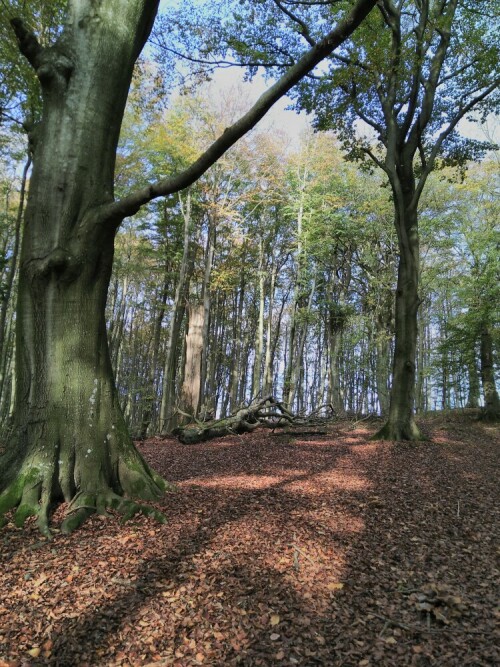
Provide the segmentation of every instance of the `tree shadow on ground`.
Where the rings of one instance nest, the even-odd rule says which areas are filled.
[[[93,539],[96,554],[86,571],[100,582],[88,601],[80,587],[62,589],[74,605],[41,629],[52,638],[51,654],[39,664],[76,665],[138,665],[156,661],[160,665],[286,665],[348,667],[371,665],[424,667],[430,665],[495,665],[493,635],[494,560],[493,515],[485,518],[484,487],[493,492],[492,443],[468,451],[463,441],[450,445],[367,442],[368,432],[348,432],[335,441],[325,438],[279,443],[236,438],[220,443],[189,448],[173,445],[158,448],[150,454],[157,469],[182,489],[159,504],[169,523],[159,528],[139,519],[122,528],[96,519],[71,538],[56,537],[54,554],[49,546],[37,552],[42,560],[72,559],[79,563],[89,556],[79,547]],[[428,584],[445,587],[465,600],[465,611],[447,626],[422,616],[411,596]],[[38,604],[50,611],[51,599],[15,608],[23,627],[43,623],[30,605]],[[467,499],[460,525],[456,513],[456,498]],[[116,542],[100,542],[95,528],[101,528]],[[467,478],[472,468],[483,484]],[[101,544],[111,545],[100,557],[97,550]],[[129,565],[130,553],[142,556]],[[19,640],[14,629],[7,638]],[[115,576],[119,564],[125,575]]]
[[[60,626],[53,650],[54,659],[61,665],[79,664],[83,659],[95,665],[128,624],[140,623],[140,612],[147,604],[153,613],[164,616],[169,597],[161,594],[184,587],[184,601],[175,598],[174,607],[184,610],[180,618],[173,612],[170,628],[155,644],[155,651],[162,656],[170,646],[174,653],[184,653],[179,664],[196,664],[192,641],[198,648],[201,635],[214,644],[225,664],[272,664],[284,659],[301,664],[318,664],[316,656],[329,655],[332,648],[326,641],[325,633],[334,621],[327,604],[335,591],[325,588],[321,596],[313,596],[310,590],[315,590],[314,574],[323,572],[321,563],[314,564],[319,552],[336,552],[336,562],[344,564],[350,522],[358,532],[362,521],[360,513],[345,517],[338,532],[326,525],[320,529],[308,515],[318,510],[318,495],[291,491],[333,471],[349,448],[329,446],[327,455],[317,458],[297,475],[295,466],[286,476],[286,461],[281,460],[274,465],[265,457],[260,471],[263,478],[275,473],[265,488],[194,487],[193,491],[203,495],[200,502],[211,508],[208,521],[194,527],[188,508],[176,518],[183,526],[169,552],[145,560],[132,587],[124,588],[111,600],[77,619],[68,619]],[[204,457],[203,480],[215,475],[219,481],[244,473],[246,466],[235,463],[234,443],[231,469],[221,468],[220,461]],[[350,494],[353,507],[363,505],[364,491],[342,489],[341,494]],[[201,568],[203,579],[197,579],[199,561],[208,553],[209,564]],[[227,536],[242,535],[242,542],[228,543]],[[270,525],[273,542],[265,544],[266,530]],[[301,578],[306,582],[306,598],[301,595]],[[279,622],[272,626],[272,614],[279,617]],[[309,542],[315,542],[317,554],[310,547]],[[285,475],[284,479],[275,482],[273,477]],[[272,564],[280,555],[284,562]],[[337,575],[341,574],[342,567],[336,567]],[[215,549],[223,549],[218,558]]]

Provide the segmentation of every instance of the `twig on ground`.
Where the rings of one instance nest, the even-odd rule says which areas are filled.
[[[308,560],[314,565],[316,564],[314,560],[311,558],[302,550],[294,543],[291,544],[291,545],[295,550],[297,552],[302,555],[302,556]]]
[[[409,625],[372,612],[370,612],[371,615],[383,621],[387,625],[391,625],[411,632],[423,634],[442,634],[446,633],[457,634],[486,635],[484,636],[495,634],[490,631],[472,630],[460,628],[437,628],[421,627],[414,625]]]

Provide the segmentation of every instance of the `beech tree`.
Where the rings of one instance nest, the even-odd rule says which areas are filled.
[[[132,443],[119,406],[109,354],[104,312],[112,266],[114,237],[123,220],[152,199],[187,188],[260,119],[272,105],[348,37],[375,5],[375,0],[357,0],[315,46],[305,51],[238,121],[229,127],[202,155],[183,171],[114,199],[114,172],[117,144],[135,62],[144,47],[157,13],[159,2],[151,0],[67,0],[63,20],[49,41],[42,43],[24,16],[25,3],[11,3],[9,20],[21,52],[38,80],[42,104],[40,121],[30,129],[33,163],[23,231],[18,291],[16,360],[17,388],[13,434],[0,463],[0,517],[13,508],[15,524],[22,525],[27,517],[35,514],[41,533],[50,536],[49,521],[52,507],[63,499],[69,504],[69,512],[61,527],[66,533],[76,529],[92,512],[115,508],[127,517],[138,511],[158,515],[155,509],[137,504],[134,499],[157,499],[168,485],[150,469]]]
[[[458,133],[457,124],[474,110],[485,114],[497,108],[499,100],[498,45],[491,22],[495,12],[494,2],[482,2],[480,13],[476,3],[465,0],[381,0],[376,10],[341,52],[333,54],[328,71],[312,82],[304,81],[296,90],[299,107],[316,112],[315,125],[318,129],[336,129],[351,159],[369,161],[384,171],[390,185],[394,210],[394,224],[398,237],[399,261],[395,316],[395,342],[390,403],[386,424],[377,435],[382,438],[415,440],[421,437],[414,419],[414,404],[417,339],[417,314],[419,306],[419,246],[418,213],[419,202],[429,175],[437,168],[447,165],[464,168],[466,161],[483,154],[489,144],[466,139]],[[372,132],[360,132],[359,121]]]
[[[334,130],[339,136],[350,159],[370,161],[384,171],[389,183],[394,207],[394,223],[398,236],[400,258],[396,302],[395,329],[396,339],[393,361],[391,398],[386,423],[378,435],[390,439],[419,439],[420,435],[414,419],[419,268],[418,205],[429,174],[435,169],[447,164],[463,168],[467,161],[482,155],[488,143],[466,140],[458,131],[458,123],[474,111],[483,116],[499,107],[498,41],[495,34],[496,0],[485,0],[480,7],[473,0],[378,0],[377,6],[353,37],[327,59],[320,71],[305,77],[292,92],[297,108],[315,114],[313,124],[317,130]],[[322,26],[343,9],[343,2],[274,0],[262,3],[266,11],[257,15],[252,1],[240,0],[234,21],[226,21],[217,29],[208,20],[205,51],[200,51],[194,67],[214,66],[219,62],[230,64],[230,55],[236,53],[236,60],[252,77],[261,63],[270,74],[280,71],[296,58],[304,43],[314,48],[320,38]],[[284,32],[280,18],[284,15],[292,29]],[[180,31],[184,44],[190,43],[186,30],[181,27]],[[220,59],[207,57],[216,48]],[[370,132],[360,131],[360,124]]]

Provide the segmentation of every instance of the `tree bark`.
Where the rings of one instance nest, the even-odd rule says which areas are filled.
[[[234,414],[222,419],[205,424],[192,424],[182,428],[177,428],[174,433],[182,444],[195,444],[226,435],[240,434],[253,431],[262,424],[268,424],[271,418],[275,419],[274,427],[290,423],[294,416],[279,402],[270,395],[254,400],[246,407],[242,407]]]
[[[140,509],[130,498],[152,499],[160,496],[167,485],[150,469],[132,443],[120,410],[109,356],[104,311],[112,264],[114,236],[121,219],[107,225],[94,225],[93,211],[101,205],[112,201],[116,147],[134,63],[146,39],[157,8],[157,3],[109,0],[104,7],[90,2],[71,3],[67,26],[56,44],[48,51],[35,44],[20,21],[14,23],[21,48],[34,66],[41,84],[44,108],[43,119],[33,135],[34,159],[21,248],[17,314],[16,366],[17,380],[14,435],[0,466],[0,517],[15,507],[15,521],[20,526],[29,515],[37,515],[40,530],[49,536],[49,517],[52,505],[62,499],[70,503],[70,511],[62,530],[72,531],[91,513],[111,506],[130,515]],[[151,508],[143,508],[145,512],[159,514]]]
[[[488,326],[483,326],[481,333],[480,345],[481,378],[484,398],[484,405],[483,418],[487,421],[500,421],[500,399],[496,387],[494,374],[493,351],[493,345],[492,336]]]
[[[162,323],[164,318],[167,296],[167,284],[165,282],[162,288],[160,297],[157,306],[158,310],[154,319],[152,351],[152,356],[148,373],[148,377],[146,391],[146,395],[143,399],[144,403],[141,419],[140,434],[141,439],[146,439],[153,415],[153,408],[157,399],[157,389],[156,376],[158,367],[158,363]]]
[[[255,344],[255,354],[252,379],[252,387],[251,391],[252,397],[256,397],[261,387],[262,358],[263,356],[264,336],[264,322],[265,300],[265,292],[266,278],[264,262],[264,245],[261,238],[259,244],[259,314],[256,339]]]
[[[204,315],[204,303],[188,304],[188,324],[186,336],[186,355],[185,362],[184,379],[181,391],[181,407],[182,411],[193,418],[197,418],[201,387],[201,369],[203,345]]]
[[[398,234],[400,256],[398,270],[395,311],[395,344],[393,362],[392,384],[389,411],[386,424],[375,434],[374,438],[392,440],[418,440],[422,438],[414,418],[415,379],[416,375],[417,321],[419,302],[419,243],[417,210],[406,202],[412,198],[413,188],[411,182],[407,186],[406,196],[397,209],[395,224]]]
[[[216,239],[216,222],[209,218],[205,251],[205,263],[202,290],[202,297],[204,312],[202,339],[203,347],[201,365],[201,385],[200,400],[201,412],[206,416],[216,411],[206,404],[213,401],[213,396],[206,391],[208,364],[210,319],[211,296],[210,283],[214,259]]]
[[[480,390],[479,376],[475,356],[475,351],[473,348],[470,352],[470,358],[467,363],[468,377],[468,395],[466,407],[476,409],[479,407]]]
[[[191,195],[189,191],[186,196],[186,203],[182,201],[181,194],[179,198],[184,221],[183,242],[183,252],[175,294],[173,312],[171,318],[167,343],[162,386],[162,397],[160,409],[160,431],[163,436],[169,433],[177,426],[177,414],[175,408],[175,392],[178,361],[178,352],[182,320],[186,310],[185,305],[194,264],[191,255],[191,229],[192,225],[191,214]]]

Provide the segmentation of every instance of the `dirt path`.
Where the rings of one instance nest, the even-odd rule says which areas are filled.
[[[106,665],[285,665],[342,667],[413,666],[463,667],[500,664],[494,633],[499,616],[498,529],[498,469],[500,430],[455,417],[430,419],[424,425],[434,442],[417,444],[369,442],[371,426],[337,424],[327,436],[256,433],[187,447],[170,440],[150,440],[141,447],[160,474],[177,483],[180,491],[157,505],[168,519],[164,526],[141,518],[125,524],[96,517],[70,538],[58,534],[50,544],[41,541],[33,525],[21,532],[9,524],[0,535],[0,666],[45,664],[67,666]]]

